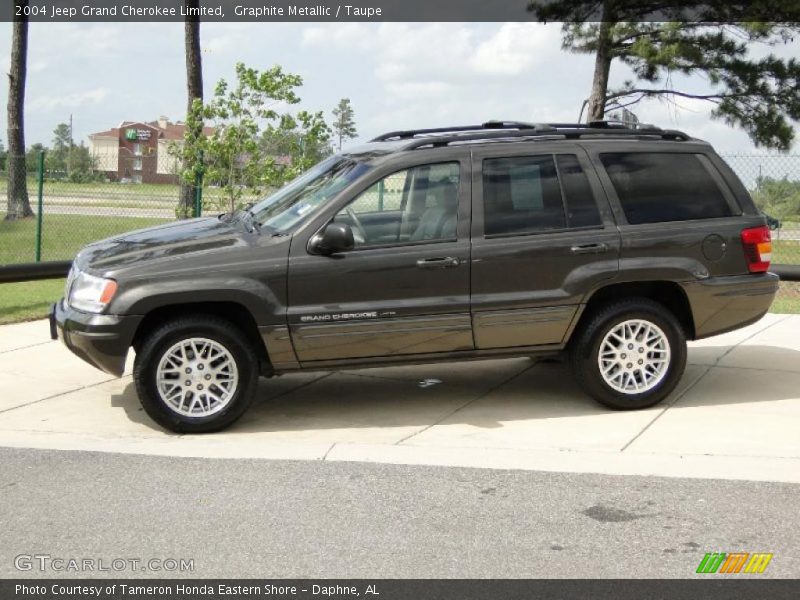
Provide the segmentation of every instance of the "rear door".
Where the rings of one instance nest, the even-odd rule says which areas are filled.
[[[518,144],[480,149],[473,152],[472,295],[472,316],[476,349],[484,349],[526,346],[561,345],[586,294],[604,280],[617,275],[620,237],[607,201],[586,154],[579,145],[560,142],[556,144]]]

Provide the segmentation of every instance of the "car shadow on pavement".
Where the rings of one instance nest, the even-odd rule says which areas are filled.
[[[506,423],[516,421],[576,418],[599,415],[622,420],[627,413],[611,411],[596,403],[579,389],[565,363],[537,363],[525,358],[474,362],[445,363],[324,373],[297,373],[260,381],[258,397],[249,411],[228,431],[232,433],[309,432],[315,430],[349,430],[419,427],[442,423],[470,425],[479,428],[501,428]],[[800,352],[788,348],[760,345],[717,347],[716,358],[693,364],[691,349],[686,374],[676,390],[664,403],[648,410],[656,411],[672,404],[677,408],[800,399]],[[145,414],[137,399],[134,386],[131,382],[122,393],[111,397],[111,406],[123,408],[130,420],[160,430]]]

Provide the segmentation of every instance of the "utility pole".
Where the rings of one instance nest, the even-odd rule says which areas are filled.
[[[71,160],[73,141],[73,116],[71,112],[69,119],[69,142],[67,162],[67,177],[69,177],[71,173],[71,167],[72,165]]]

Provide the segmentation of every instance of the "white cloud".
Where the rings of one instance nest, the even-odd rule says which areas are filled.
[[[375,42],[370,32],[374,32],[374,28],[358,22],[348,22],[334,25],[323,25],[307,27],[302,31],[301,42],[304,46],[350,48],[365,48],[370,46]]]
[[[536,23],[505,23],[493,36],[479,43],[470,62],[477,72],[486,75],[519,75],[533,67],[558,51],[560,39],[557,29]]]
[[[109,94],[109,90],[105,88],[96,88],[94,89],[62,95],[39,95],[29,104],[29,108],[33,111],[51,111],[58,108],[66,108],[81,107],[87,105],[97,104],[103,101]]]
[[[534,23],[507,23],[483,36],[471,25],[436,23],[411,24],[389,23],[371,25],[348,23],[334,26],[327,25],[308,27],[302,32],[302,45],[317,48],[335,48],[339,50],[369,50],[361,59],[375,62],[375,75],[388,85],[405,81],[410,83],[435,80],[463,81],[471,77],[490,75],[511,77],[525,72],[558,50],[558,29]]]
[[[478,122],[494,118],[540,121],[574,121],[591,86],[593,56],[567,53],[560,49],[561,25],[516,23],[203,23],[201,28],[205,87],[209,95],[220,76],[232,81],[234,63],[238,61],[262,70],[275,63],[303,77],[301,109],[329,111],[342,96],[352,100],[362,141],[386,130]],[[73,112],[78,135],[114,126],[123,119],[151,119],[162,113],[179,119],[185,109],[185,72],[182,23],[52,23],[30,28],[27,109],[35,111],[26,122],[28,142],[49,142],[54,125]],[[679,129],[710,141],[720,150],[752,149],[745,133],[709,118],[710,104],[681,100],[679,110],[653,100],[632,107],[643,121]],[[708,89],[707,82],[697,77],[678,80],[682,90],[701,91]],[[619,86],[630,72],[617,62],[612,68],[612,86]],[[11,27],[0,27],[0,48],[10,48]],[[774,50],[785,56],[796,55],[800,40]],[[0,105],[4,104],[7,87],[0,86]],[[8,52],[0,54],[0,65],[8,62]],[[4,114],[0,112],[0,132],[4,129]]]

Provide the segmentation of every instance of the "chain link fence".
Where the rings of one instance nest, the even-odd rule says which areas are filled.
[[[172,221],[180,211],[181,190],[177,160],[161,148],[154,152],[152,146],[132,144],[124,148],[109,144],[107,149],[97,142],[90,157],[83,147],[76,147],[74,156],[51,157],[50,153],[30,152],[24,157],[6,156],[0,172],[0,265],[72,259],[81,247],[93,241],[137,229]],[[800,155],[763,155],[729,155],[723,156],[748,188],[760,209],[769,215],[773,230],[773,264],[800,265]],[[404,178],[399,176],[370,189],[363,200],[371,205],[389,207],[400,202]],[[221,188],[205,184],[200,191],[203,212],[227,212],[232,201]],[[800,283],[784,283],[774,308],[783,311],[800,312]],[[254,202],[260,197],[243,189],[236,202]],[[195,198],[184,194],[186,214],[195,214]],[[21,216],[34,216],[12,220],[5,219],[9,209]]]
[[[772,229],[773,246],[772,265],[800,265],[800,155],[783,155],[769,154],[763,155],[741,154],[723,156],[750,192],[756,204],[766,215]],[[773,311],[800,313],[800,282],[782,282],[780,291],[772,307]]]

